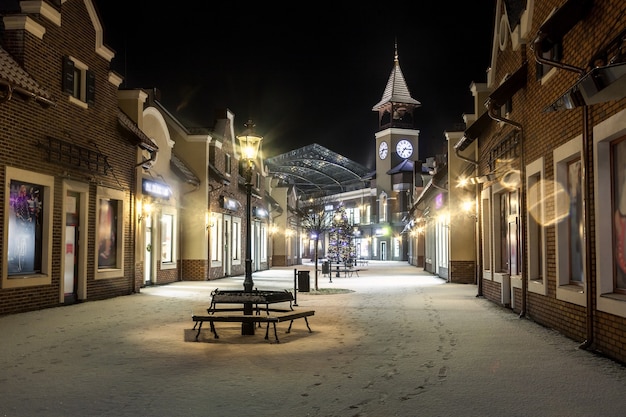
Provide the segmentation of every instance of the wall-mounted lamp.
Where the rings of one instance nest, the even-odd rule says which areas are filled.
[[[470,200],[466,200],[461,203],[461,208],[464,213],[475,220],[477,219],[477,216],[475,210],[475,206],[476,208],[475,202],[474,202]]]
[[[140,206],[139,214],[138,218],[138,222],[141,223],[143,219],[151,214],[152,210],[152,204],[148,203],[146,203],[142,205],[144,206]]]
[[[208,231],[209,228],[215,227],[215,218],[213,214],[208,212],[206,213],[205,214],[205,229]]]

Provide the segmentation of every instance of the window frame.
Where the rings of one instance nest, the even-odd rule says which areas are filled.
[[[126,210],[127,210],[124,191],[98,186],[96,194],[96,217],[95,221],[96,227],[95,235],[96,241],[96,249],[94,252],[94,274],[95,280],[115,278],[123,278],[125,266],[124,258],[125,236],[124,220],[126,217]],[[116,227],[117,235],[115,239],[116,257],[115,262],[115,266],[110,268],[99,268],[99,254],[97,248],[100,241],[100,212],[99,208],[102,200],[113,200],[117,202],[117,214]]]
[[[491,211],[491,186],[481,191],[481,221],[482,226],[481,230],[482,258],[482,276],[487,279],[493,279],[492,270],[493,272],[492,256],[493,234]]]
[[[594,186],[595,224],[596,237],[595,242],[596,260],[595,264],[596,288],[596,309],[600,311],[626,318],[626,296],[614,292],[614,278],[613,271],[615,252],[613,241],[612,189],[611,185],[612,167],[606,162],[610,160],[611,143],[621,137],[626,135],[626,108],[613,116],[593,127]]]
[[[42,240],[41,257],[41,272],[34,274],[28,274],[16,276],[8,276],[8,245],[3,245],[2,252],[3,256],[2,279],[2,289],[13,288],[29,287],[41,285],[52,285],[52,279],[51,275],[52,267],[52,249],[53,221],[54,177],[48,175],[40,174],[17,168],[7,166],[5,173],[5,196],[10,195],[10,186],[12,181],[24,182],[34,184],[41,185],[43,189],[42,219],[41,242]],[[5,198],[4,211],[4,242],[9,242],[9,234],[10,200]]]
[[[71,56],[63,56],[63,91],[69,95],[69,101],[84,108],[87,108],[95,103],[95,74],[89,69],[88,65],[82,62],[76,58]]]
[[[563,198],[563,193],[567,193],[568,175],[568,162],[580,158],[582,162],[582,136],[580,135],[553,150],[553,170],[555,179],[553,197],[553,206],[555,223],[555,246],[556,268],[556,299],[582,306],[586,306],[586,283],[584,279],[582,285],[574,285],[570,284],[569,231],[567,218],[569,213],[569,199]],[[582,256],[582,277],[586,275],[587,266],[585,256]],[[585,196],[585,185],[583,180],[581,187],[581,194]],[[583,234],[582,249],[586,245]],[[568,206],[564,207],[565,200],[568,202]]]
[[[243,257],[242,248],[242,218],[238,217],[232,217],[232,226],[231,241],[232,249],[231,253],[232,265],[241,265]]]
[[[547,274],[546,257],[545,202],[546,204],[545,181],[545,159],[542,157],[526,165],[526,202],[527,240],[526,245],[527,255],[527,269],[528,291],[542,295],[547,295],[546,274]],[[534,195],[534,199],[530,198]]]
[[[167,261],[164,261],[162,256],[159,257],[160,266],[161,270],[171,269],[175,269],[178,263],[177,252],[178,241],[177,237],[178,233],[178,221],[177,210],[173,207],[163,206],[160,213],[161,219],[159,223],[160,234],[159,238],[160,242],[160,247],[162,248],[164,244],[164,240],[166,236],[166,222],[162,221],[165,216],[170,216],[172,221],[171,228],[171,242],[170,246],[171,254],[171,260]]]
[[[210,261],[211,267],[216,266],[222,266],[223,254],[223,224],[224,220],[222,212],[221,214],[216,212],[212,214],[213,221],[214,219],[213,227],[210,227],[210,235],[211,257]]]

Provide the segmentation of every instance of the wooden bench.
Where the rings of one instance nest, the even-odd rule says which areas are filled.
[[[248,302],[254,305],[255,310],[258,312],[260,309],[259,305],[265,304],[265,309],[267,312],[272,311],[268,305],[278,303],[289,302],[289,309],[293,310],[292,304],[294,297],[292,293],[286,290],[280,291],[260,291],[256,290],[246,293],[241,291],[225,290],[219,290],[218,288],[211,292],[211,302],[209,310],[218,311],[226,311],[226,308],[218,308],[216,304],[242,304]],[[239,311],[237,307],[229,311]]]
[[[216,331],[214,323],[219,322],[257,323],[267,323],[266,330],[265,339],[268,340],[269,328],[270,322],[273,326],[276,343],[279,343],[276,326],[278,322],[291,321],[286,333],[290,333],[293,321],[300,318],[304,319],[309,332],[312,332],[307,317],[314,315],[315,310],[303,310],[301,311],[272,311],[271,314],[254,314],[250,315],[242,314],[226,314],[226,312],[216,312],[206,315],[192,315],[192,319],[195,323],[193,329],[197,330],[196,337],[197,341],[204,322],[209,322],[211,331],[217,340],[219,337]]]
[[[359,276],[358,272],[363,271],[367,271],[367,268],[344,267],[339,267],[339,268],[336,267],[330,271],[330,275],[332,278],[332,273],[339,273],[339,274],[343,273],[345,278],[346,277],[352,277],[355,272],[357,276]],[[318,272],[322,272],[325,277],[325,275],[321,269],[318,269]]]

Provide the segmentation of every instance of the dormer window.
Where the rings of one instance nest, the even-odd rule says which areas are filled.
[[[63,56],[63,78],[62,82],[63,91],[70,95],[70,101],[86,108],[95,103],[95,76],[93,72],[89,70],[87,65],[72,57]]]

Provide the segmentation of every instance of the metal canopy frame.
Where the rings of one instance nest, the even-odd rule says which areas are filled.
[[[330,150],[318,144],[312,144],[265,160],[270,175],[278,181],[278,186],[294,186],[299,194],[304,198],[328,195],[364,188],[371,175],[370,171],[364,166]]]

